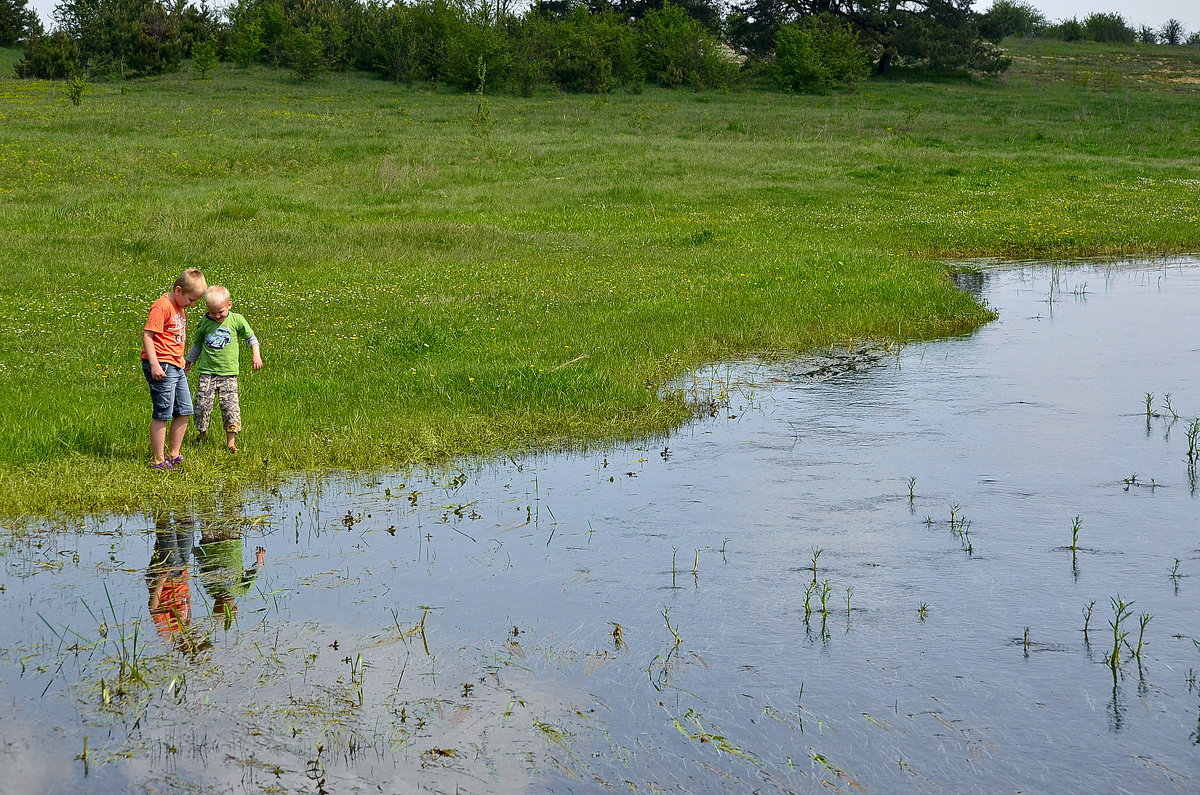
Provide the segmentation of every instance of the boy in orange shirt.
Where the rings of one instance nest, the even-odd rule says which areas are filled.
[[[164,295],[153,304],[143,331],[142,361],[143,371],[149,385],[153,407],[150,435],[151,439],[152,469],[173,470],[182,462],[181,448],[193,408],[188,381],[184,369],[184,349],[186,337],[186,321],[184,310],[196,302],[204,293],[207,287],[205,278],[201,271],[193,268],[185,271],[177,278],[171,292]],[[167,449],[168,425],[170,445]]]

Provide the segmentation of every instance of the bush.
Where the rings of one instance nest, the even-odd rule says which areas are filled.
[[[981,36],[994,43],[998,43],[1004,38],[1010,36],[1027,36],[1046,26],[1046,20],[1043,14],[1031,5],[1019,0],[995,0],[990,9],[980,17],[979,24]]]
[[[497,85],[504,83],[507,79],[511,56],[509,39],[501,17],[497,14],[495,6],[485,0],[469,4],[463,1],[468,10],[462,15],[458,15],[447,28],[448,35],[445,44],[444,78],[452,85],[462,90],[475,90],[480,84],[480,63],[487,74],[489,83]]]
[[[193,43],[192,49],[192,67],[200,79],[206,79],[208,74],[218,63],[216,44],[211,38]]]
[[[521,93],[527,95],[544,77],[563,90],[603,93],[620,84],[637,85],[641,70],[637,55],[637,42],[633,29],[613,11],[589,12],[586,7],[579,6],[556,18],[544,13],[530,13],[520,24],[514,35],[513,67],[510,79]]]
[[[311,80],[326,67],[325,52],[325,42],[322,30],[318,27],[310,30],[295,29],[288,32],[283,39],[283,54],[286,61],[301,81]]]
[[[1135,39],[1135,31],[1129,26],[1121,15],[1109,13],[1093,13],[1086,18],[1083,23],[1085,38],[1096,42],[1111,43],[1133,43]]]
[[[408,77],[409,82],[415,79],[426,79],[435,85],[447,76],[450,66],[449,44],[457,35],[457,30],[463,23],[461,12],[444,0],[422,0],[405,9],[405,16],[408,26],[408,40],[413,67]]]
[[[681,7],[665,1],[663,8],[649,11],[637,24],[640,56],[645,75],[650,79],[668,87],[678,87],[686,83],[694,88],[725,85],[736,75],[738,66],[729,54],[702,24],[690,16]]]
[[[168,14],[166,8],[155,0],[62,0],[55,9],[55,17],[61,29],[74,39],[80,49],[80,57],[91,78],[108,74],[121,77],[157,74],[177,69],[184,50],[178,34],[178,18]]]
[[[26,78],[63,79],[81,70],[81,58],[78,44],[65,32],[60,30],[48,35],[31,36],[25,43],[23,59],[16,64],[16,72],[19,77]]]
[[[68,77],[63,86],[63,93],[73,105],[80,106],[87,86],[87,78],[82,72],[78,72]]]
[[[250,19],[239,20],[234,27],[233,42],[229,52],[232,59],[239,67],[246,68],[260,59],[265,51],[265,47],[262,40],[262,31],[261,26],[257,19],[249,18]]]
[[[1047,37],[1056,38],[1066,42],[1082,41],[1085,36],[1085,27],[1075,18],[1064,20],[1057,25],[1047,28],[1046,33]]]
[[[800,92],[815,92],[826,91],[837,86],[852,86],[865,79],[870,73],[871,57],[862,44],[856,31],[849,25],[827,13],[806,18],[800,25],[790,24],[782,27],[777,38],[774,76],[778,85],[786,90]]]

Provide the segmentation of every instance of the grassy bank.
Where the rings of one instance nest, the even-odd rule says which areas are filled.
[[[1199,133],[1194,124],[1198,67],[1186,48],[1117,49],[1032,42],[1015,45],[1016,66],[1001,82],[875,82],[853,95],[806,98],[750,91],[699,94],[648,90],[643,95],[490,97],[482,109],[473,97],[396,86],[363,76],[336,74],[302,85],[284,71],[220,69],[204,82],[184,74],[126,85],[94,84],[76,108],[54,83],[0,80],[0,314],[0,480],[0,514],[130,509],[268,481],[280,472],[317,467],[368,468],[468,454],[661,432],[689,416],[680,397],[657,394],[667,378],[705,362],[753,354],[782,355],[849,338],[924,338],[973,328],[988,314],[949,286],[944,261],[953,258],[1163,254],[1200,250]],[[149,403],[137,359],[140,330],[150,304],[184,267],[196,265],[227,286],[262,340],[266,370],[243,376],[244,456],[189,448],[187,470],[169,477],[146,471]]]

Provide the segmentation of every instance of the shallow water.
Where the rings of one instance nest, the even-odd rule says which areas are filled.
[[[1187,463],[1189,419],[1200,415],[1200,339],[1195,332],[1200,266],[1176,264],[990,270],[964,284],[998,311],[1001,319],[966,337],[917,344],[821,372],[812,365],[714,367],[690,387],[720,410],[663,440],[638,446],[473,465],[460,470],[292,484],[266,499],[196,517],[118,517],[81,526],[21,532],[3,543],[0,639],[0,791],[264,791],[694,791],[1137,791],[1200,788],[1200,546],[1194,476]],[[150,619],[152,593],[164,543],[239,531],[241,566],[251,567],[258,545],[266,554],[228,629],[212,601],[222,579],[188,556],[190,617]],[[1113,645],[1111,598],[1132,602],[1116,674],[1105,660]],[[817,547],[817,588],[804,610]],[[1150,614],[1138,663],[1139,615]],[[1080,521],[1077,552],[1070,551],[1074,517]],[[1085,639],[1083,610],[1096,602]],[[829,582],[824,619],[818,593]]]

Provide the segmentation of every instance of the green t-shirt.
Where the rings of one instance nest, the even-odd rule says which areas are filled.
[[[199,564],[199,578],[207,594],[214,600],[222,598],[240,598],[251,590],[258,572],[258,568],[242,569],[243,539],[239,536],[232,539],[200,544],[194,552]]]
[[[187,361],[194,363],[198,373],[225,376],[239,374],[239,339],[256,343],[255,334],[245,318],[237,313],[231,312],[222,321],[217,322],[205,314],[198,323],[192,345],[187,356]]]

